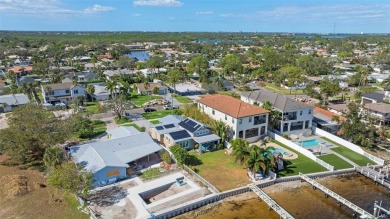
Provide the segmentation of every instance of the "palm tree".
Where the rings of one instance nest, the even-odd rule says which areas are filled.
[[[253,176],[254,177],[256,173],[257,173],[260,169],[262,173],[265,173],[267,168],[266,164],[266,160],[264,156],[262,154],[262,149],[255,146],[251,148],[247,161],[247,163],[248,167],[252,170]]]
[[[49,168],[49,169],[58,165],[61,164],[64,159],[64,155],[63,150],[59,147],[54,146],[52,147],[46,148],[43,158],[43,160],[47,168]]]
[[[150,92],[148,92],[148,90],[150,86],[150,84],[147,78],[146,77],[143,86],[144,84],[144,88],[149,95],[149,100],[150,98]]]
[[[265,101],[262,105],[263,108],[270,111],[268,119],[269,123],[269,127],[273,130],[280,122],[282,119],[280,112],[274,109],[273,110],[272,103],[268,101]]]
[[[117,82],[116,80],[112,80],[108,82],[107,81],[106,87],[105,87],[110,94],[112,98],[114,93],[114,97],[117,90]]]
[[[244,139],[238,138],[236,139],[235,139],[230,142],[232,146],[233,154],[234,155],[236,159],[235,160],[236,162],[239,161],[239,163],[244,164],[249,154],[249,143]]]
[[[219,120],[220,121],[214,121],[213,124],[213,130],[214,134],[219,135],[217,136],[221,137],[221,143],[224,145],[225,142],[228,137],[228,131],[229,131],[227,126],[223,121]]]

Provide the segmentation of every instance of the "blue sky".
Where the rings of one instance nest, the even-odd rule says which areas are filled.
[[[303,32],[332,33],[334,26],[337,33],[390,33],[390,0],[0,0],[0,30],[81,31],[228,31],[275,32]]]

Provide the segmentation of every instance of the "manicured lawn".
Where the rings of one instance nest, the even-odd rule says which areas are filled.
[[[86,113],[91,114],[97,114],[101,112],[99,110],[98,107],[100,104],[99,102],[87,102],[86,104],[85,111]]]
[[[298,158],[293,160],[286,161],[284,162],[288,164],[287,165],[284,170],[280,170],[278,173],[278,177],[289,176],[297,175],[300,173],[298,172],[305,173],[313,173],[318,172],[327,171],[327,169],[309,158],[300,153],[285,145],[279,142],[275,141],[272,141],[275,143],[280,145],[285,148],[290,150],[298,155]]]
[[[164,117],[168,115],[170,115],[174,114],[174,110],[164,110],[160,111],[157,111],[144,113],[140,114],[146,119],[149,120],[156,119]]]
[[[175,94],[174,97],[178,102],[186,104],[187,103],[192,103],[192,100],[189,98],[185,96],[182,96]]]
[[[318,157],[318,158],[333,166],[336,170],[349,168],[353,168],[353,166],[347,162],[337,156],[333,154],[327,154],[329,155],[325,155]]]
[[[118,117],[115,117],[115,123],[121,125],[119,124],[123,124],[131,122],[132,121],[128,118],[126,117],[122,117],[120,120]]]
[[[339,147],[335,148],[332,148],[330,149],[338,153],[347,158],[353,162],[361,166],[366,166],[368,162],[369,163],[372,164],[376,164],[375,162],[362,155],[355,152],[327,138],[322,137],[327,141],[328,141],[337,146]]]
[[[150,95],[140,95],[136,93],[131,93],[130,101],[134,104],[139,107],[142,107],[144,103],[145,103],[151,100],[156,99],[161,99],[161,97],[160,96]]]
[[[164,172],[160,172],[160,168],[154,168],[147,170],[143,172],[142,173],[140,176],[143,180],[148,180],[156,177],[163,173]]]
[[[158,120],[151,120],[150,123],[155,124],[159,124],[161,122]]]
[[[102,134],[106,132],[107,128],[106,127],[106,123],[104,121],[98,120],[92,120],[91,119],[92,123],[94,129],[92,134],[88,136],[84,136],[83,139],[91,139]]]
[[[292,90],[286,89],[271,83],[265,83],[266,85],[267,86],[263,87],[264,89],[278,93],[283,94],[289,95],[293,95],[298,94],[296,95],[303,94],[303,90]]]
[[[194,156],[191,163],[197,173],[203,177],[212,184],[220,191],[224,191],[243,186],[249,184],[250,182],[248,178],[246,169],[235,161],[234,157],[225,153],[225,150],[218,150],[220,151],[208,152],[200,155],[196,152],[190,152],[190,154]]]

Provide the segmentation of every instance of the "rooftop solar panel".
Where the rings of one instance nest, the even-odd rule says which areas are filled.
[[[191,137],[187,131],[183,130],[179,131],[170,133],[171,137],[175,140],[178,140]]]
[[[166,129],[176,127],[172,124],[167,124],[169,125],[164,125],[164,129],[165,127]]]
[[[165,128],[161,126],[156,126],[158,127],[154,127],[158,130],[163,130]]]

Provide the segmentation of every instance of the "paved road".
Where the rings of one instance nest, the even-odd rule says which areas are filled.
[[[172,100],[172,96],[171,93],[168,93],[168,94],[164,96],[164,99],[170,102],[173,102],[174,107],[175,106],[179,106],[184,105],[178,101],[174,98]]]

